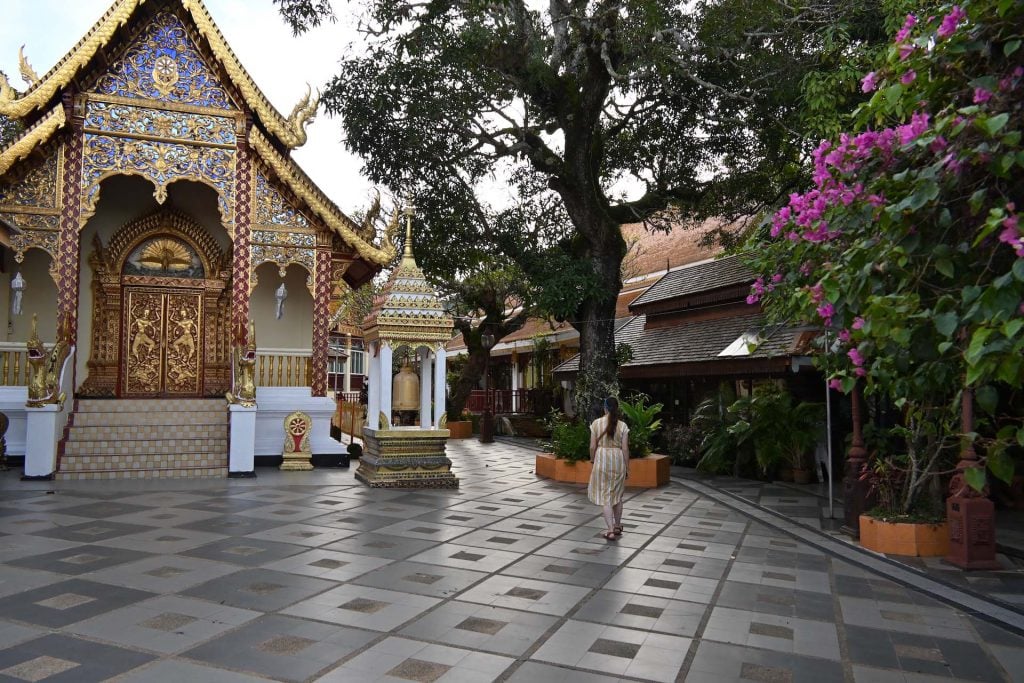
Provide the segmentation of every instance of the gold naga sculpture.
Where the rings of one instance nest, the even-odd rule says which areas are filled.
[[[311,86],[307,83],[307,94],[297,102],[286,119],[285,124],[292,138],[287,141],[293,147],[301,147],[307,140],[307,134],[305,128],[315,119],[319,105],[319,90],[317,96],[313,98]]]
[[[236,404],[246,407],[254,407],[256,403],[255,369],[256,359],[256,340],[254,322],[250,320],[249,327],[248,340],[242,339],[243,343],[235,347],[234,354],[235,384],[232,390],[226,394],[227,401],[232,404]]]
[[[19,69],[23,80],[30,88],[36,85],[39,81],[39,77],[29,62],[24,53],[24,46],[23,44],[19,50],[18,59],[19,57]]]
[[[63,405],[66,397],[65,392],[60,391],[60,375],[65,361],[70,353],[70,338],[68,332],[66,318],[59,331],[57,340],[48,353],[38,335],[37,324],[37,315],[33,314],[30,338],[27,343],[27,361],[29,370],[27,407],[35,408],[50,404]]]

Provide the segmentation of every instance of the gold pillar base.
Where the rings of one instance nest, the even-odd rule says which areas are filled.
[[[372,488],[432,488],[455,489],[459,487],[459,480],[451,471],[451,462],[444,453],[449,432],[445,430],[394,429],[384,430],[374,430],[363,428],[364,449],[355,475],[357,479]]]
[[[283,460],[278,470],[287,471],[309,471],[314,469],[311,460],[312,454],[307,452],[305,453],[300,452],[296,453],[283,454]]]

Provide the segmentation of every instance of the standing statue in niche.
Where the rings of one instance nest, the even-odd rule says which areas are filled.
[[[20,315],[22,311],[22,304],[23,294],[25,287],[25,281],[19,271],[14,277],[11,282],[12,297],[11,300],[12,315]]]
[[[288,294],[284,283],[283,281],[275,293],[276,303],[276,319],[280,320],[283,316],[283,306]]]

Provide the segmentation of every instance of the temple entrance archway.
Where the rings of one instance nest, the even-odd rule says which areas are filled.
[[[87,377],[78,394],[84,396],[155,397],[184,397],[223,396],[230,386],[229,342],[230,322],[230,261],[207,231],[186,214],[173,209],[162,209],[124,225],[105,247],[97,239],[90,259],[94,278],[93,287],[92,336]]]

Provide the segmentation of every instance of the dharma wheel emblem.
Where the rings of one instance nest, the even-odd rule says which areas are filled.
[[[161,55],[155,61],[152,73],[155,88],[165,97],[173,90],[179,79],[178,68],[176,61],[168,55]]]

